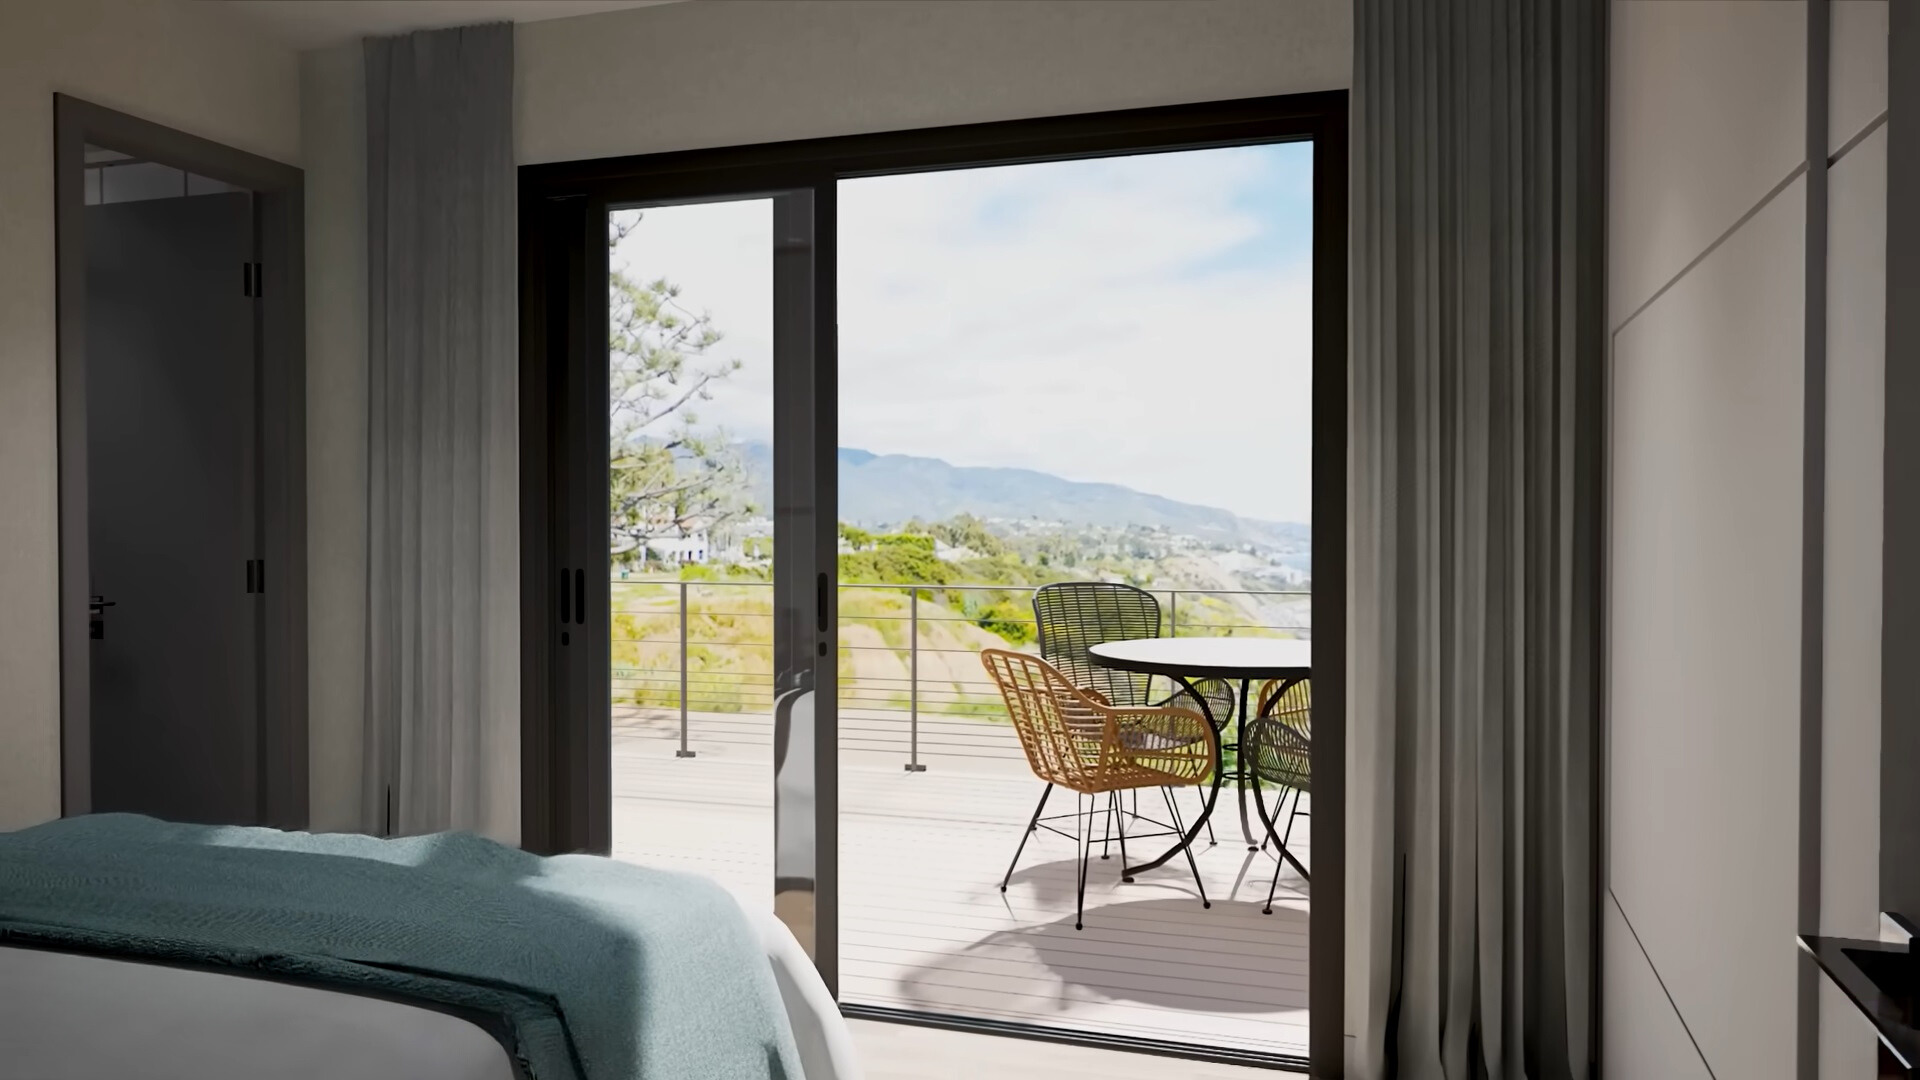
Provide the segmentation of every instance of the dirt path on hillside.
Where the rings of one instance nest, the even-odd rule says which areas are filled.
[[[920,605],[918,671],[920,692],[926,700],[950,700],[957,695],[992,696],[995,692],[978,658],[982,649],[1011,647],[1004,639],[962,618],[950,608],[923,600]],[[848,648],[853,678],[875,688],[896,689],[904,695],[910,679],[909,657],[904,645],[889,647],[877,626],[848,623],[842,625],[840,640],[843,648]]]

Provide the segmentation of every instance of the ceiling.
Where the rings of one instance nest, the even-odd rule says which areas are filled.
[[[362,37],[396,34],[414,30],[500,21],[528,22],[668,3],[674,0],[212,0],[287,44],[301,50],[346,43]]]

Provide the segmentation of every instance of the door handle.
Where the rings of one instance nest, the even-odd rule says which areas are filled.
[[[106,600],[102,595],[92,595],[89,599],[89,638],[95,640],[104,639],[104,609],[109,607],[116,606],[116,602]]]

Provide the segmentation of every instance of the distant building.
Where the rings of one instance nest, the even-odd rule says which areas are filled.
[[[701,564],[706,562],[710,556],[708,535],[705,530],[697,530],[683,537],[659,537],[646,539],[645,546],[650,557],[664,563],[679,565]]]
[[[1288,585],[1298,585],[1310,583],[1311,578],[1310,574],[1295,567],[1281,564],[1272,566],[1264,572],[1266,576]]]

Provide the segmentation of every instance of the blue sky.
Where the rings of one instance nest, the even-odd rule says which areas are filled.
[[[1311,146],[1286,144],[872,178],[843,182],[840,191],[841,445],[942,458],[956,464],[1028,467],[1078,480],[1104,481],[1266,519],[1309,521]],[[710,312],[727,337],[719,349],[744,365],[701,409],[701,418],[747,437],[764,437],[771,417],[770,204],[762,201],[651,209],[614,258],[642,277],[665,276],[683,285],[682,301]]]

